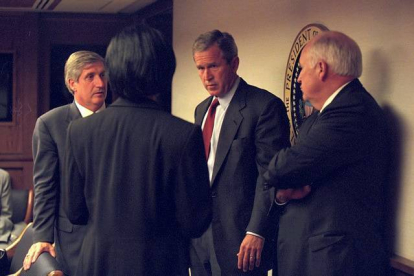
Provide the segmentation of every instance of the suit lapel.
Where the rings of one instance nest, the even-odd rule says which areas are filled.
[[[219,140],[217,148],[216,157],[212,176],[211,185],[213,186],[216,177],[221,168],[239,128],[243,120],[243,117],[241,111],[246,105],[246,97],[245,93],[244,88],[247,84],[241,79],[239,86],[236,91],[234,95],[226,112],[224,120],[221,128]]]
[[[66,119],[69,124],[72,121],[82,117],[79,110],[78,109],[75,103],[76,102],[72,102],[72,104],[68,105],[68,110],[67,119]]]
[[[200,104],[196,112],[195,117],[195,124],[201,126],[205,115],[207,112],[213,97],[209,97]]]

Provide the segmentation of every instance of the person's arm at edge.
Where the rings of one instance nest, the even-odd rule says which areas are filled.
[[[212,215],[212,202],[208,174],[207,163],[206,163],[201,130],[199,126],[194,126],[181,153],[180,162],[177,174],[177,183],[175,193],[176,216],[182,233],[186,238],[195,238],[201,236],[207,229],[211,221]]]
[[[42,252],[49,252],[53,257],[57,257],[53,246],[54,238],[54,228],[56,212],[56,201],[59,177],[59,162],[58,151],[46,124],[40,117],[36,123],[32,139],[33,157],[34,165],[33,170],[34,189],[35,193],[34,204],[34,222],[33,226],[34,232],[33,244],[29,250],[23,265],[25,270],[29,269],[31,264],[35,262]]]
[[[261,263],[262,252],[265,241],[264,237],[265,235],[267,216],[274,197],[274,189],[264,191],[261,180],[259,181],[261,172],[264,172],[274,153],[282,148],[290,146],[289,137],[289,124],[285,108],[282,101],[278,98],[274,98],[269,102],[259,118],[256,129],[255,137],[256,159],[259,175],[256,184],[256,188],[254,204],[252,215],[249,224],[246,229],[246,236],[241,245],[238,254],[238,268],[244,271],[253,270],[255,266],[259,267]],[[254,258],[250,258],[253,254]]]

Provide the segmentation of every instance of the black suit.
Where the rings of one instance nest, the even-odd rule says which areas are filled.
[[[247,231],[266,236],[267,225],[266,218],[271,205],[273,195],[272,191],[263,192],[263,187],[257,184],[258,174],[264,172],[274,154],[279,150],[289,145],[289,125],[285,108],[282,101],[271,93],[248,84],[241,79],[238,87],[227,109],[221,128],[211,182],[211,186],[213,202],[213,212],[212,229],[215,252],[223,275],[253,275],[257,269],[253,272],[245,273],[237,268],[237,254]],[[195,123],[201,125],[212,99],[210,96],[196,107]],[[271,255],[264,252],[262,262],[262,268],[266,267],[266,262],[270,261]],[[197,239],[192,241],[196,252],[201,249],[200,244],[201,240]],[[197,257],[193,255],[192,259],[196,261]]]
[[[75,272],[76,264],[84,233],[84,227],[73,225],[68,219],[61,206],[62,199],[61,190],[62,165],[64,156],[67,127],[71,121],[82,117],[74,102],[72,103],[52,110],[38,118],[34,131],[33,136],[34,178],[35,199],[34,204],[34,243],[39,242],[44,242],[55,243],[57,256],[57,259],[62,266],[65,273],[71,275]]]
[[[296,144],[291,148],[280,151],[273,159],[265,176],[266,184],[282,189],[299,187],[310,184],[313,189],[308,196],[300,200],[291,200],[287,205],[280,219],[278,246],[278,276],[337,275],[372,275],[378,276],[384,274],[384,250],[381,230],[383,226],[381,222],[383,210],[383,194],[387,157],[387,133],[383,114],[381,108],[356,79],[343,88],[330,104],[320,113],[314,114],[305,121],[299,131]]]
[[[211,220],[211,201],[208,182],[208,172],[203,150],[203,145],[200,127],[181,120],[163,111],[152,101],[143,99],[139,104],[120,98],[107,109],[93,116],[75,122],[68,127],[67,148],[64,168],[68,172],[64,184],[65,199],[64,208],[70,220],[74,223],[87,224],[87,230],[81,252],[77,275],[178,275],[184,264],[180,262],[180,254],[184,249],[183,238],[199,237],[207,228]]]

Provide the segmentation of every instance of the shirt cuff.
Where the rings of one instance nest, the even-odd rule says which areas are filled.
[[[260,238],[264,240],[266,239],[260,235],[257,234],[252,232],[247,231],[246,234],[252,235]]]
[[[288,202],[288,201],[281,203],[276,200],[276,197],[274,201],[276,205],[282,206],[287,204]]]

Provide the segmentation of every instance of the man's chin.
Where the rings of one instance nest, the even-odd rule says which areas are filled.
[[[92,103],[96,105],[101,105],[105,102],[106,96],[107,95],[94,95],[93,100],[92,98]]]
[[[220,93],[218,90],[211,90],[207,89],[208,93],[212,96],[214,96],[218,97]]]
[[[104,104],[105,100],[105,98],[102,99],[98,101],[99,100],[93,101],[93,105],[99,107],[99,108]]]

